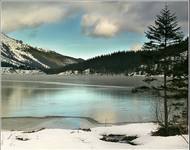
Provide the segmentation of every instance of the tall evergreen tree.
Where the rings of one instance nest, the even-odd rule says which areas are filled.
[[[165,5],[164,9],[161,10],[160,14],[156,16],[155,20],[154,25],[152,25],[148,26],[148,30],[145,33],[146,36],[150,41],[144,44],[144,49],[155,50],[161,49],[166,50],[167,46],[172,45],[178,43],[183,39],[183,35],[181,31],[181,27],[179,26],[178,25],[177,18],[175,15],[175,13],[173,13],[169,10],[167,5]],[[164,75],[164,124],[167,129],[168,126],[168,113],[167,94],[167,83],[168,63],[170,62],[169,58],[165,57],[164,58],[160,63],[161,65],[162,63],[162,70],[160,70]]]

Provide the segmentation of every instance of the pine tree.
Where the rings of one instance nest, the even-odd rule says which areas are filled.
[[[156,16],[155,20],[154,25],[152,25],[148,26],[148,30],[145,33],[146,36],[150,41],[144,44],[144,49],[158,50],[163,49],[161,50],[166,50],[167,46],[172,45],[178,43],[183,39],[183,35],[181,31],[181,27],[179,26],[178,25],[177,18],[175,15],[175,13],[173,13],[169,10],[167,5],[165,5],[164,9],[161,10],[160,14]],[[167,129],[168,126],[168,113],[167,94],[167,83],[168,69],[168,65],[170,62],[169,58],[165,57],[164,58],[160,63],[162,66],[162,70],[159,71],[164,74],[164,124]]]

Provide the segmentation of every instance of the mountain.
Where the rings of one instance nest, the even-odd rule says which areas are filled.
[[[11,67],[17,69],[41,69],[39,70],[54,69],[60,67],[67,66],[65,65],[76,63],[83,61],[82,59],[77,59],[75,58],[62,55],[50,50],[47,50],[40,48],[33,47],[27,44],[24,44],[21,40],[17,40],[10,37],[2,33],[1,34],[1,40],[2,44],[1,51],[1,66],[4,67]]]

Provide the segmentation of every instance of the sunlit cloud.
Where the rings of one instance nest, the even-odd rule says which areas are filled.
[[[119,29],[119,25],[117,23],[106,18],[101,16],[89,15],[84,15],[82,19],[82,23],[81,23],[83,30],[83,32],[87,35],[97,37],[106,37],[104,38],[112,37],[118,33]]]

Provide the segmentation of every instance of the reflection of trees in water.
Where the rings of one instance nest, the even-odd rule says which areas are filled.
[[[16,111],[18,110],[27,103],[29,103],[33,100],[38,96],[43,95],[48,95],[52,93],[58,92],[61,90],[45,89],[45,90],[42,88],[29,88],[21,86],[18,83],[18,86],[15,86],[15,83],[14,86],[2,86],[2,112],[3,116],[9,115],[10,111],[12,111],[14,107],[14,111]]]
[[[23,105],[25,97],[27,97],[31,94],[31,90],[28,89],[26,90],[23,89],[18,87],[12,88],[4,88],[3,86],[2,91],[2,112],[3,116],[9,114],[9,111],[12,111],[12,107],[13,108],[18,108],[19,110],[19,107]],[[9,110],[10,108],[11,110]]]
[[[143,99],[144,101],[145,97],[147,101],[154,101],[160,98],[158,97],[157,93],[154,93],[150,91],[151,92],[142,92],[132,93],[130,88],[95,88],[95,91],[93,88],[93,92],[95,92],[101,95],[109,95],[115,98],[125,98],[127,97],[128,99],[139,100]]]
[[[155,110],[151,109],[154,108],[154,104],[159,101],[160,97],[158,97],[158,95],[151,92],[133,93],[129,89],[121,88],[95,88],[93,92],[99,93],[97,94],[102,96],[99,97],[102,98],[102,103],[107,99],[111,99],[111,103],[107,102],[104,109],[93,110],[93,114],[91,115],[101,122],[109,123],[110,122],[122,122],[121,119],[122,117],[123,121],[129,120],[131,120],[127,122],[140,122],[153,121],[155,120],[154,115]],[[119,108],[119,112],[115,113],[114,112],[116,107]]]

